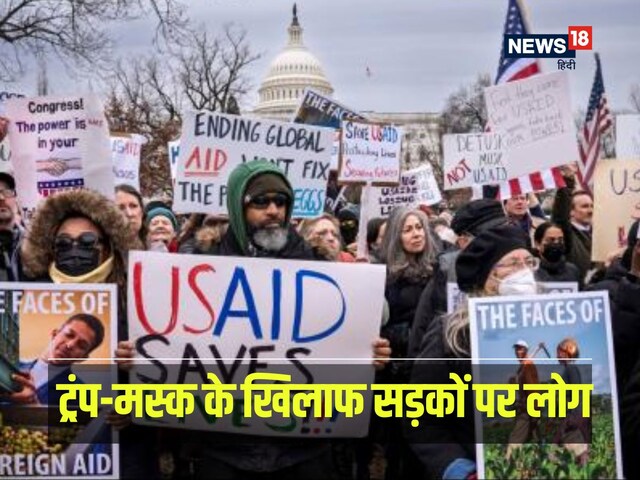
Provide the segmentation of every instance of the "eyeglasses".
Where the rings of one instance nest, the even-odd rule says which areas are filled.
[[[250,206],[257,209],[266,209],[273,203],[276,207],[281,208],[287,206],[289,203],[289,196],[279,193],[274,195],[262,195],[251,198],[247,203]]]
[[[80,248],[87,249],[92,249],[98,247],[103,241],[101,237],[95,233],[91,232],[85,232],[74,238],[66,234],[57,235],[54,242],[54,246],[57,251],[69,251],[74,245],[78,245]]]
[[[535,257],[531,256],[525,259],[521,259],[515,258],[507,262],[495,264],[495,268],[507,269],[511,270],[515,270],[519,267],[523,266],[532,270],[537,270],[540,265],[540,260]]]
[[[17,196],[16,191],[13,189],[0,189],[0,196],[2,196],[4,198],[13,198]]]

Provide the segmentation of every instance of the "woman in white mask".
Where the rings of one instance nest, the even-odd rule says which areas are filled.
[[[528,240],[521,228],[505,225],[486,230],[476,236],[457,258],[456,271],[459,288],[470,296],[524,295],[538,293],[534,272],[538,267],[540,262],[527,248]],[[465,403],[465,417],[448,416],[443,418],[428,416],[420,418],[420,428],[413,429],[408,440],[414,452],[428,472],[434,478],[442,478],[446,480],[473,478],[476,470],[475,459],[475,442],[472,392],[470,388]],[[419,359],[457,359],[470,357],[469,313],[466,300],[455,312],[437,317],[430,325],[421,343]],[[411,376],[411,383],[426,384],[450,384],[449,374],[453,372],[462,377],[471,371],[471,363],[462,361],[424,362],[416,359]]]

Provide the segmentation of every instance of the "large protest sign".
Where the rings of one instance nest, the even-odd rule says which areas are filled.
[[[206,372],[215,373],[224,384],[242,384],[248,372],[273,372],[289,368],[293,383],[314,384],[366,384],[373,380],[374,373],[371,363],[371,343],[379,331],[384,293],[385,268],[377,265],[352,266],[325,262],[277,261],[266,259],[181,255],[168,257],[154,252],[132,252],[129,263],[129,333],[134,338],[140,360],[130,380],[135,383],[190,384],[207,384]],[[242,395],[236,398],[235,413],[210,419],[199,401],[192,414],[182,419],[164,417],[157,420],[141,420],[147,424],[163,424],[184,428],[263,435],[305,436],[309,434],[309,425],[298,418],[281,420],[242,416]],[[341,415],[311,420],[319,430],[312,436],[364,436],[367,430],[369,415],[360,415],[348,421]],[[359,367],[349,366],[357,360]],[[283,423],[290,427],[276,428]]]
[[[307,88],[304,93],[297,111],[294,115],[293,122],[311,125],[328,127],[336,130],[332,147],[331,164],[331,169],[334,170],[338,169],[340,146],[340,136],[339,132],[341,121],[348,120],[366,120],[366,118],[349,108],[311,89]]]
[[[278,166],[289,179],[294,189],[293,217],[312,218],[320,215],[324,209],[326,188],[329,172],[333,130],[325,128],[208,112],[191,112],[184,115],[174,196],[173,210],[177,213],[196,213],[225,214],[227,181],[230,173],[237,165],[256,159],[269,160]]]
[[[597,162],[594,177],[594,201],[592,259],[596,261],[605,261],[609,254],[627,245],[627,233],[632,223],[640,218],[640,159],[636,160],[602,160]]]
[[[485,95],[489,125],[492,132],[500,133],[502,138],[502,148],[509,152],[507,159],[502,162],[508,169],[508,176],[512,178],[522,176],[539,170],[570,163],[578,159],[578,151],[571,103],[568,77],[566,72],[556,72],[548,74],[533,76],[529,78],[486,88]]]
[[[441,194],[431,166],[427,164],[415,169],[401,173],[400,184],[395,187],[373,187],[367,208],[369,212],[368,218],[381,217],[387,217],[392,209],[401,206],[409,206],[430,205],[438,203],[442,200]]]
[[[351,121],[344,121],[341,125],[341,144],[338,180],[343,183],[366,183],[388,185],[398,184],[400,177],[400,156],[402,136],[402,129],[394,126],[374,123],[363,123]]]
[[[21,98],[25,95],[16,92],[0,91],[0,172],[12,173],[13,169],[10,162],[11,154],[9,140],[7,134],[10,120],[5,113],[4,102],[10,98]]]
[[[114,176],[116,185],[121,184],[127,184],[133,187],[137,190],[140,190],[139,170],[140,170],[140,160],[142,145],[147,142],[144,136],[134,134],[133,135],[113,136],[110,137]]]
[[[599,472],[598,478],[622,478],[617,390],[608,295],[605,291],[469,299],[469,305],[472,353],[476,367],[473,377],[475,383],[492,384],[497,390],[475,393],[498,398],[497,402],[503,401],[509,396],[513,401],[506,407],[510,414],[491,417],[476,410],[477,421],[481,428],[476,428],[478,478],[591,478],[590,472]],[[519,385],[514,398],[505,392],[514,384]],[[561,412],[564,404],[566,415],[552,418],[551,411]],[[539,416],[531,415],[531,407],[539,412]],[[532,389],[525,390],[522,385],[532,385]],[[539,461],[554,458],[553,462]]]
[[[51,411],[58,411],[64,391],[56,389],[59,385],[70,384],[69,374],[76,375],[75,383],[104,385],[105,392],[110,392],[112,384],[117,382],[117,368],[106,365],[117,344],[117,301],[115,285],[63,285],[28,283],[1,283],[0,289],[0,369],[3,373],[21,371],[35,388],[35,395],[28,400],[14,398],[22,393],[15,383],[0,382],[9,395],[0,398],[0,477],[17,478],[119,478],[119,450],[117,434],[105,421],[108,409],[100,409],[96,418],[87,418],[76,423],[58,423]]]
[[[616,156],[621,159],[627,159],[640,158],[640,115],[616,115]]]
[[[9,128],[9,135],[12,151],[12,163],[21,204],[28,218],[39,199],[61,191],[82,188],[91,188],[113,199],[114,185],[108,126],[104,115],[102,103],[96,95],[25,98],[10,99],[5,103],[6,112],[11,121]]]

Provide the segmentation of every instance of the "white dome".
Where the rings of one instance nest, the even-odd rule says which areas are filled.
[[[309,87],[329,97],[333,92],[333,88],[325,76],[320,62],[304,45],[302,41],[302,29],[298,22],[296,6],[294,4],[293,19],[288,29],[289,41],[285,49],[274,58],[269,67],[268,72],[259,89],[259,101],[253,113],[263,117],[289,121],[295,112],[305,89]]]

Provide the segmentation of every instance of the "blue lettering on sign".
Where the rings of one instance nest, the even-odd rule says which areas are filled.
[[[292,340],[298,343],[307,343],[320,340],[331,335],[341,327],[344,322],[346,314],[346,303],[344,295],[341,290],[339,285],[329,276],[322,273],[309,270],[299,270],[296,275],[296,302],[292,336]],[[324,331],[306,336],[302,336],[300,331],[302,322],[302,317],[304,297],[303,292],[303,284],[305,277],[320,280],[328,283],[334,286],[340,294],[342,303],[342,309],[339,317],[335,323]]]
[[[246,275],[245,270],[241,267],[236,267],[222,307],[218,321],[215,326],[213,332],[213,336],[220,336],[226,322],[227,318],[248,318],[250,322],[256,339],[262,339],[263,337],[255,303]],[[231,310],[238,286],[242,288],[242,293],[245,299],[246,305],[246,310]]]
[[[324,207],[326,190],[317,189],[310,189],[294,189],[294,210],[292,215],[295,217],[308,217],[319,216],[322,212]]]

